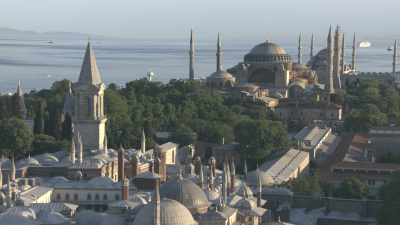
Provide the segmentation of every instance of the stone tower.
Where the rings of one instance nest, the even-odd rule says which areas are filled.
[[[216,68],[217,66],[216,70],[217,72],[222,71],[222,49],[221,45],[222,46],[219,32],[218,34],[217,43],[217,51],[216,55],[217,61]]]
[[[313,57],[314,51],[314,34],[311,35],[310,51],[310,59],[314,58]]]
[[[105,127],[107,119],[104,113],[104,94],[105,86],[103,82],[96,62],[96,58],[89,41],[87,45],[78,81],[72,85],[73,96],[72,119],[76,129],[78,130],[82,138],[83,145],[85,149],[104,149]]]
[[[393,54],[392,69],[393,78],[394,78],[396,82],[397,80],[396,73],[397,57],[397,40],[394,41]]]
[[[189,59],[189,78],[190,80],[194,80],[194,59],[195,55],[194,44],[194,35],[193,30],[191,30],[190,37],[190,42]]]
[[[355,64],[356,64],[355,60],[356,56],[356,33],[354,33],[353,38],[352,53],[352,68],[351,68],[355,73],[356,68]]]

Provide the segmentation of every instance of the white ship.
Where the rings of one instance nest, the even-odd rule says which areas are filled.
[[[359,47],[362,48],[369,48],[371,45],[371,43],[367,41],[363,41],[359,43]]]

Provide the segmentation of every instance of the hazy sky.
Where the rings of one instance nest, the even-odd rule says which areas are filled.
[[[186,37],[189,29],[193,27],[200,36],[214,38],[217,31],[223,32],[225,38],[241,39],[246,38],[257,38],[271,36],[295,35],[301,31],[305,33],[317,32],[326,32],[330,24],[341,24],[344,30],[348,32],[356,31],[365,35],[375,35],[381,33],[392,35],[400,34],[399,26],[400,16],[400,0],[253,0],[0,0],[0,27],[4,27],[40,31],[70,31],[110,35],[121,37],[146,38],[169,37],[173,38]]]

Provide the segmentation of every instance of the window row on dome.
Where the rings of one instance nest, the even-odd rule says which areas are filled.
[[[258,62],[275,61],[287,62],[291,61],[291,57],[288,55],[265,56],[266,55],[246,55],[245,57],[245,61],[248,62]]]

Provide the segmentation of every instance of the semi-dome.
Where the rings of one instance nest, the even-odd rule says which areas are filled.
[[[66,224],[69,220],[64,216],[60,213],[52,211],[48,212],[44,211],[42,211],[38,214],[39,220],[40,222],[44,224],[53,225],[61,225]]]
[[[176,200],[180,202],[192,212],[203,213],[207,211],[209,204],[208,199],[205,193],[199,186],[189,179],[178,178],[178,179],[168,181],[161,186],[160,191],[160,196],[163,197]]]
[[[207,79],[207,83],[215,87],[233,87],[235,82],[236,82],[236,78],[231,74],[228,72],[224,70],[218,70],[210,75]]]
[[[92,178],[92,179],[88,181],[88,184],[94,187],[99,188],[108,188],[113,187],[114,183],[111,179],[111,178],[103,176],[99,176],[99,177]]]
[[[276,44],[268,41],[259,44],[252,48],[252,49],[249,53],[245,55],[245,60],[244,58],[245,63],[264,62],[289,62],[291,61],[291,57],[286,52],[283,48]]]
[[[170,199],[162,199],[160,202],[160,225],[197,225],[197,222],[194,220],[192,215],[188,209],[183,205],[177,201]],[[151,203],[144,206],[139,212],[136,216],[135,221],[134,219],[133,225],[151,225],[155,224],[154,219],[155,203]]]

